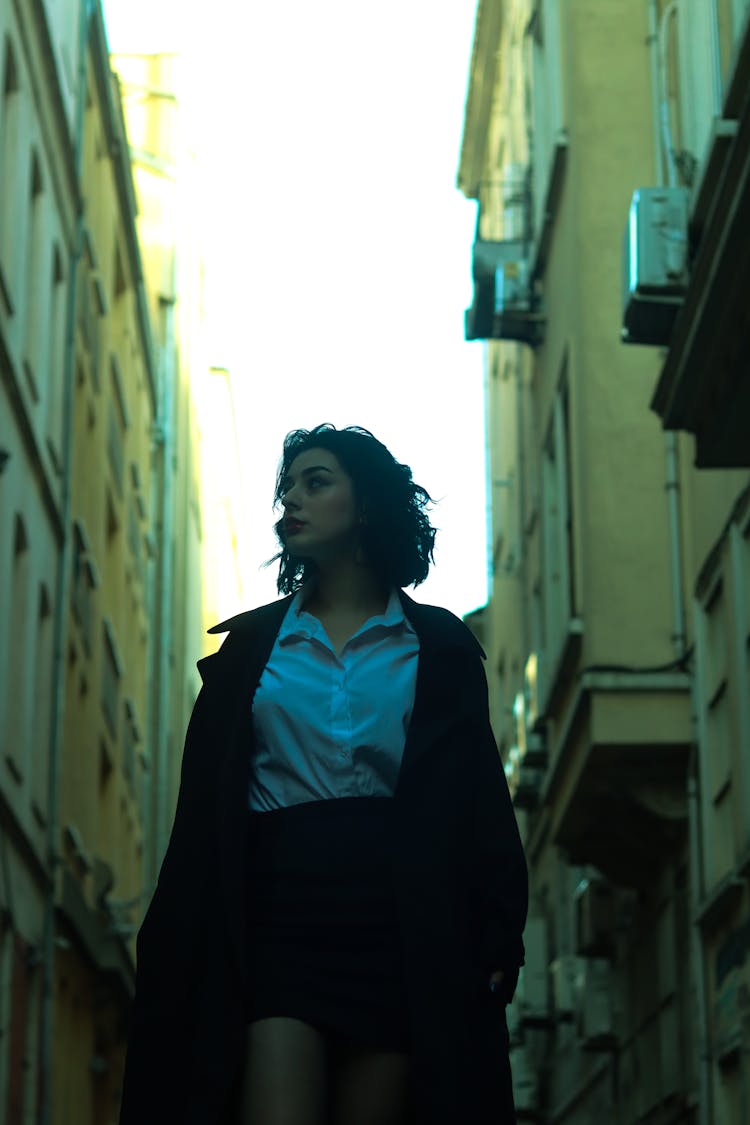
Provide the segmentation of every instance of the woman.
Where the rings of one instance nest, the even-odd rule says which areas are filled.
[[[188,726],[176,815],[156,892],[138,935],[136,991],[119,1123],[218,1125],[437,1125],[514,1121],[504,1007],[512,995],[523,956],[522,933],[527,907],[527,872],[505,778],[489,725],[482,650],[466,626],[448,611],[414,602],[401,589],[427,577],[435,535],[425,511],[430,496],[367,430],[326,426],[287,435],[277,481],[279,588],[287,597],[212,628],[229,634],[219,652],[198,662],[204,682]]]

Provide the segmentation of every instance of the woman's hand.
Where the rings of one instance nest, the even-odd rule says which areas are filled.
[[[504,976],[504,970],[498,970],[491,974],[490,979],[490,987],[491,991],[496,992],[500,989]]]

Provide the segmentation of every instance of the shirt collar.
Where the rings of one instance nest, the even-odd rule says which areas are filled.
[[[278,634],[279,641],[295,638],[309,639],[323,631],[323,627],[317,618],[301,608],[311,589],[315,579],[311,579],[302,586],[293,597]],[[405,614],[396,588],[392,587],[389,595],[389,599],[384,613],[371,616],[352,636],[357,636],[376,627],[391,629],[402,629],[408,632],[414,632],[413,626]]]

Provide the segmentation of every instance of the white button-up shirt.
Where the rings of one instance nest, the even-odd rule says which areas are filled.
[[[309,801],[345,797],[392,796],[395,790],[415,695],[419,640],[404,613],[397,592],[393,588],[385,613],[369,618],[337,654],[319,620],[301,608],[307,586],[291,602],[258,685],[253,702],[255,745],[249,797],[250,809],[264,811]]]

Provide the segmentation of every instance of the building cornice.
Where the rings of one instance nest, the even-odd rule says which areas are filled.
[[[490,118],[499,62],[500,38],[505,4],[504,0],[479,0],[476,19],[465,106],[463,131],[457,181],[457,188],[469,199],[478,199],[485,159]]]

